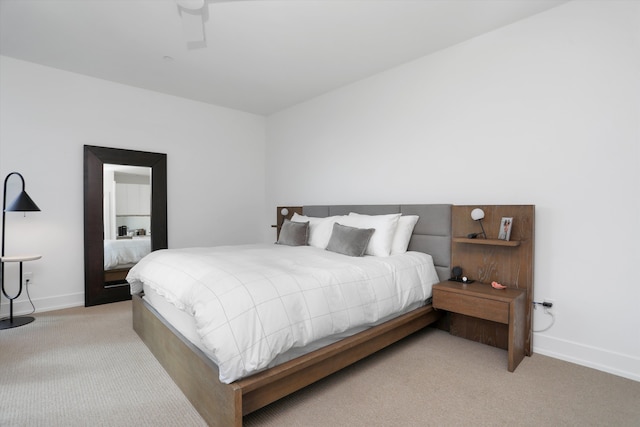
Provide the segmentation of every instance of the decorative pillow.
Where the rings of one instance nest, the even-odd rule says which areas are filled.
[[[287,219],[285,219],[280,231],[279,238],[277,243],[279,244],[293,246],[303,246],[307,245],[309,230],[309,222],[293,222]]]
[[[375,230],[373,229],[365,229],[346,226],[334,222],[333,226],[333,230],[329,241],[326,250],[350,256],[360,257],[364,255],[367,246]]]
[[[344,217],[338,221],[340,224],[360,228],[374,228],[375,231],[368,244],[365,254],[375,256],[386,257],[390,255],[392,243],[401,213],[384,215],[364,215],[351,212],[349,215]]]
[[[309,222],[309,230],[308,245],[314,247],[324,249],[326,248],[332,233],[333,224],[339,219],[344,217],[342,216],[335,216],[322,218],[305,216],[295,212],[291,220],[294,222]]]
[[[406,252],[414,229],[419,217],[415,215],[402,215],[399,219],[394,237],[392,242],[391,255],[401,254]]]

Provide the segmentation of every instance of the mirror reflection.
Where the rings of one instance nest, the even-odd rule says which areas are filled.
[[[130,268],[151,251],[151,167],[145,167],[110,164],[104,163],[103,168],[103,215],[104,233],[104,287],[127,286],[126,276]]]

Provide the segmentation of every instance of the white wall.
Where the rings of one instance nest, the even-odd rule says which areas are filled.
[[[27,191],[42,210],[38,213],[7,213],[6,253],[42,253],[43,259],[25,265],[25,270],[34,272],[30,293],[38,311],[84,304],[83,175],[83,144],[166,153],[168,166],[168,238],[170,247],[247,243],[259,240],[266,227],[256,216],[256,212],[264,212],[265,118],[258,116],[91,78],[0,56],[0,177],[16,170],[24,175]],[[15,303],[16,313],[23,313],[31,309],[24,293]],[[7,299],[2,297],[2,318],[8,314]]]
[[[640,380],[640,282],[633,277],[640,260],[640,2],[573,2],[357,83],[269,117],[267,124],[267,206],[336,203],[536,204],[535,300],[547,298],[555,301],[556,324],[547,332],[534,334],[534,351]],[[534,313],[534,329],[543,329],[551,319],[539,310]]]

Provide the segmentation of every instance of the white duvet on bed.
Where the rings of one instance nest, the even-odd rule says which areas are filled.
[[[258,245],[162,250],[153,252],[131,269],[127,277],[133,294],[141,291],[143,282],[172,304],[194,317],[197,331],[219,368],[220,381],[229,383],[268,367],[271,361],[286,351],[353,328],[372,324],[431,296],[431,287],[438,279],[431,257],[423,253],[413,252],[387,257],[350,257],[308,246]]]
[[[151,245],[150,237],[146,237],[140,238],[114,240],[104,240],[104,269],[107,270],[115,268],[119,265],[134,264],[150,253]]]

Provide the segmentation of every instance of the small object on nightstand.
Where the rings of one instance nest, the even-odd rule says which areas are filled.
[[[460,266],[454,266],[452,270],[452,277],[448,280],[463,283],[472,283],[475,281],[470,279],[469,280],[466,276],[462,276],[463,270]]]
[[[459,278],[462,274],[463,271],[461,267],[459,266],[455,266],[452,270],[452,276],[455,278]]]
[[[468,277],[465,276],[461,277],[452,277],[449,279],[448,280],[450,281],[467,284],[475,282],[475,280],[467,278]]]
[[[495,281],[494,280],[491,284],[492,287],[496,289],[506,289],[507,287]]]

